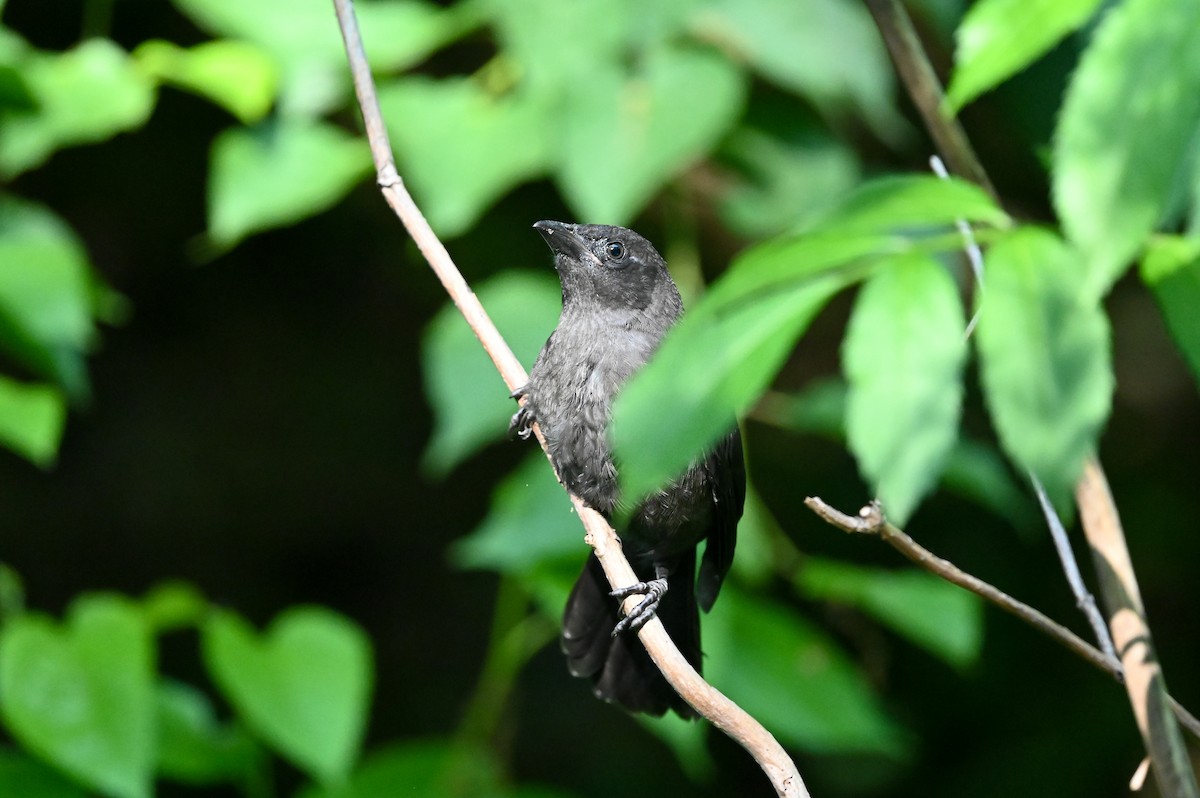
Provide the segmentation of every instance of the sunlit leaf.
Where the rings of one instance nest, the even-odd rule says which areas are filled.
[[[36,372],[55,381],[75,397],[86,393],[87,384],[83,356],[92,335],[91,304],[91,283],[87,255],[73,231],[52,212],[32,203],[0,194],[0,345]]]
[[[745,410],[767,386],[805,328],[843,283],[834,277],[823,277],[796,282],[773,293],[744,301],[699,306],[671,332],[654,358],[621,392],[615,404],[611,428],[622,493],[627,497],[641,497],[684,469],[704,449],[733,427],[736,416]]]
[[[897,175],[877,178],[863,184],[845,198],[827,217],[820,220],[814,227],[826,232],[908,231],[951,226],[959,219],[1004,228],[1010,223],[1009,217],[986,192],[973,184],[956,178],[943,179],[933,175]]]
[[[1084,457],[1094,449],[1099,432],[1109,414],[1113,385],[1107,317],[1094,294],[1089,294],[1081,284],[1086,270],[1078,254],[1048,231],[1025,227],[995,244],[987,255],[986,286],[977,334],[985,399],[1005,452],[1022,468],[1035,472],[1055,502],[1062,502],[1080,472]]]
[[[434,432],[424,452],[422,466],[441,477],[488,442],[504,438],[509,417],[517,410],[493,364],[457,308],[449,304],[428,324],[422,344],[422,365],[426,390],[434,415]],[[543,274],[518,270],[501,273],[477,288],[477,297],[519,360],[529,368],[554,327],[561,305],[561,289],[549,266]]]
[[[570,501],[541,450],[533,442],[525,444],[538,450],[529,454],[519,467],[505,478],[495,490],[488,515],[470,535],[456,542],[451,550],[452,558],[459,567],[489,569],[507,573],[526,574],[546,561],[574,555],[582,562],[589,550],[583,541],[583,533]]]
[[[1153,241],[1142,263],[1141,272],[1143,280],[1152,290],[1176,344],[1186,360],[1196,380],[1200,382],[1200,310],[1200,240],[1192,238],[1166,237]]]
[[[956,33],[955,70],[947,92],[947,106],[956,111],[978,96],[1020,71],[1045,53],[1064,37],[1083,25],[1092,15],[1102,0],[981,0],[970,6]]]
[[[965,322],[955,283],[942,265],[929,257],[913,256],[882,266],[865,284],[857,300],[843,346],[844,368],[849,384],[846,424],[849,445],[892,521],[905,524],[921,498],[936,486],[944,463],[956,439],[962,400],[961,372],[966,358]]]
[[[1194,34],[1200,27],[1200,0],[1128,0],[1114,7],[1104,18],[1072,78],[1060,116],[1054,147],[1053,200],[1068,239],[1084,254],[1086,290],[1101,295],[1119,278],[1158,222],[1181,161],[1200,126],[1200,51]]]
[[[32,52],[22,62],[22,75],[37,104],[36,111],[6,113],[0,128],[0,176],[11,176],[41,164],[56,150],[65,147],[104,140],[120,132],[138,127],[148,118],[155,101],[153,82],[135,67],[128,55],[109,39],[93,38],[64,53]]]
[[[282,613],[261,636],[236,614],[225,611],[214,612],[203,627],[203,654],[209,673],[245,722],[270,745],[320,782],[335,782],[347,777],[358,755],[367,718],[372,682],[372,659],[370,642],[360,628],[344,617],[321,608],[297,607]]]
[[[189,685],[172,681],[163,681],[157,686],[158,774],[172,780],[195,785],[211,784],[245,779],[249,774],[259,753],[254,743],[242,728],[218,723],[212,704],[204,694]]]
[[[22,745],[97,792],[116,798],[148,798],[151,794],[155,749],[153,682],[154,651],[151,636],[136,606],[124,599],[110,596],[86,596],[76,601],[62,627],[44,617],[26,614],[8,621],[0,634],[0,710],[8,728]]]
[[[0,444],[20,454],[39,466],[45,467],[54,462],[66,419],[66,402],[60,391],[45,385],[22,383],[0,376]]]
[[[711,614],[705,620],[704,633],[706,678],[773,732],[784,744],[812,752],[871,752],[900,756],[906,747],[901,731],[884,712],[867,681],[837,646],[799,613],[772,602],[748,596],[729,584]]]
[[[737,54],[768,80],[805,96],[826,113],[837,114],[852,111],[868,120],[877,134],[894,141],[904,124],[895,107],[894,72],[873,22],[862,4],[837,0],[721,0],[706,4],[693,20],[693,31],[699,36]]]
[[[262,124],[254,128],[234,128],[221,133],[213,143],[209,192],[209,234],[218,246],[230,247],[251,233],[296,222],[326,209],[338,201],[371,170],[370,156],[364,141],[328,124],[287,119]]]
[[[200,95],[224,107],[246,124],[258,121],[270,110],[279,85],[279,71],[275,61],[261,48],[246,41],[222,40],[206,42],[186,49],[167,41],[151,40],[140,45],[133,55],[142,70],[156,78]]]
[[[630,77],[614,65],[602,66],[589,77],[587,91],[572,92],[567,100],[562,157],[557,177],[565,198],[578,217],[594,223],[626,224],[669,179],[710,150],[736,120],[743,104],[745,89],[742,76],[728,60],[705,49],[657,48],[645,57],[641,69]]]
[[[904,637],[957,667],[964,667],[978,661],[983,639],[983,614],[981,601],[972,593],[930,574],[914,570],[892,571],[858,566],[815,558],[806,558],[796,580],[798,587],[810,597],[851,605],[866,612]]]
[[[410,183],[432,226],[443,235],[458,235],[470,227],[487,208],[512,187],[548,171],[554,156],[545,101],[533,94],[517,92],[496,97],[473,80],[462,78],[432,79],[411,76],[380,87],[380,104],[397,152],[401,171]]]

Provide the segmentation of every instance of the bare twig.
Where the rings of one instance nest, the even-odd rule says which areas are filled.
[[[1083,583],[1083,579],[1062,523],[1048,497],[1043,486],[1034,473],[1030,471],[1029,476],[1040,504],[1066,577],[1076,601],[1077,606],[1084,614],[1092,628],[1098,644],[1107,656],[1115,658],[1116,654],[1111,637],[1093,596]]]
[[[334,0],[335,7],[382,192],[492,359],[510,391],[524,385],[528,377],[405,188],[396,169],[357,24],[350,0]],[[642,627],[638,637],[674,689],[698,712],[748,750],[765,772],[780,796],[809,796],[794,763],[772,735],[747,713],[702,679],[671,641],[657,617]],[[592,546],[612,586],[622,587],[638,581],[622,552],[619,539],[603,517],[572,494],[571,500],[587,532],[587,542]],[[636,595],[626,599],[626,610],[631,610],[640,599]],[[534,431],[545,450],[545,441],[535,424]]]
[[[1163,795],[1195,798],[1200,792],[1182,736],[1174,723],[1166,721],[1169,698],[1154,648],[1139,590],[1117,510],[1103,472],[1094,457],[1085,462],[1083,475],[1076,487],[1076,497],[1084,530],[1092,550],[1101,590],[1109,615],[1109,624],[1125,673],[1125,683],[1138,726],[1149,754],[1156,781]]]
[[[849,533],[871,535],[879,537],[912,561],[926,570],[974,593],[1037,628],[1096,667],[1109,673],[1119,682],[1124,682],[1124,668],[1114,654],[1103,652],[1035,609],[1017,600],[990,584],[964,571],[921,546],[904,532],[887,521],[878,502],[873,502],[861,508],[857,516],[849,516],[816,497],[808,497],[804,503],[827,523]],[[1177,720],[1200,739],[1200,721],[1172,697],[1168,696],[1168,703]]]

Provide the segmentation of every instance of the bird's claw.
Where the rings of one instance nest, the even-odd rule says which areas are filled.
[[[526,441],[532,434],[532,426],[535,421],[533,413],[527,404],[520,407],[510,420],[508,434],[510,438],[516,437]],[[510,395],[511,398],[519,400],[527,395],[528,384],[515,389]]]
[[[659,603],[668,590],[667,578],[657,578],[647,582],[639,582],[630,586],[611,591],[609,595],[620,600],[632,595],[644,595],[643,600],[621,620],[615,626],[611,636],[615,637],[626,631],[637,631],[655,616]]]

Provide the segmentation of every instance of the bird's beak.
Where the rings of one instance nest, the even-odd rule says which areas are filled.
[[[575,230],[573,225],[557,221],[543,220],[535,223],[533,227],[540,232],[550,248],[557,254],[565,256],[573,260],[580,260],[588,251],[586,242]]]

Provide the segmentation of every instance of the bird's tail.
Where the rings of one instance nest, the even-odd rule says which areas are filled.
[[[671,687],[654,664],[634,633],[623,633],[614,638],[611,633],[619,618],[619,601],[609,595],[610,587],[598,559],[591,556],[574,587],[565,608],[561,643],[573,676],[592,678],[596,696],[631,711],[660,716],[671,708],[684,718],[695,717],[696,713]],[[695,595],[695,549],[680,559],[668,580],[669,588],[659,604],[657,614],[675,644],[697,671],[701,670],[699,613]],[[653,578],[653,566],[632,563],[640,581]]]

